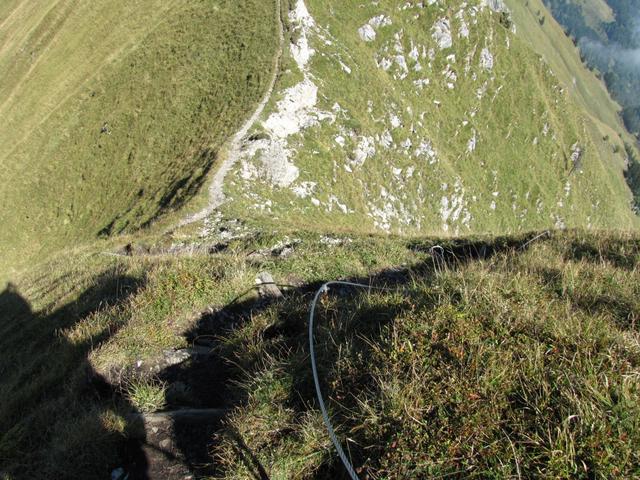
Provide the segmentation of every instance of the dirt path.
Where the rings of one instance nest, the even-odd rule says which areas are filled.
[[[273,93],[280,70],[281,61],[284,49],[284,27],[281,15],[281,0],[276,0],[278,32],[279,34],[279,43],[274,62],[273,73],[268,88],[253,114],[244,124],[240,130],[233,136],[227,148],[226,156],[221,164],[216,171],[209,188],[209,204],[201,211],[186,217],[178,226],[184,226],[204,219],[212,213],[225,202],[225,197],[223,187],[225,177],[229,173],[240,157],[244,138],[246,137],[253,126],[258,120],[262,114]]]

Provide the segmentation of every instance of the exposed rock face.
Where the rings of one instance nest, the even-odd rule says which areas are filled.
[[[375,140],[371,137],[362,137],[359,143],[354,152],[354,158],[353,162],[352,162],[354,166],[362,166],[368,158],[374,157],[376,153],[375,144]]]
[[[371,18],[367,24],[358,29],[358,32],[361,39],[366,42],[371,42],[375,40],[377,35],[376,29],[392,25],[392,20],[388,16],[384,15],[378,15],[378,16]]]
[[[490,71],[493,69],[494,63],[494,58],[489,49],[485,47],[481,52],[480,57],[480,63],[481,67],[485,70]]]
[[[271,274],[267,272],[261,272],[256,279],[256,283],[259,287],[259,293],[261,297],[271,299],[278,299],[283,297],[282,293],[276,284]]]
[[[413,234],[433,228],[458,235],[490,226],[520,229],[555,217],[568,218],[579,189],[573,184],[568,197],[564,189],[543,193],[528,191],[526,185],[512,185],[501,173],[504,168],[531,169],[531,176],[545,183],[535,172],[555,168],[569,152],[557,142],[565,128],[557,122],[558,113],[571,106],[555,76],[540,58],[528,55],[522,42],[513,42],[515,30],[505,28],[504,14],[507,10],[503,0],[436,0],[396,3],[386,0],[355,8],[355,0],[332,0],[313,6],[323,13],[323,24],[313,19],[303,0],[297,0],[289,18],[296,41],[291,45],[292,69],[281,73],[283,87],[262,126],[248,145],[235,187],[245,210],[281,219],[298,215],[312,221],[337,221],[346,228],[353,222],[362,222],[367,229]],[[542,94],[527,88],[527,62],[540,62],[538,81],[546,101],[537,108],[531,97]],[[339,19],[326,15],[344,7],[360,18],[345,31]],[[515,146],[522,152],[517,161],[502,157]],[[512,53],[523,59],[523,66],[508,60]],[[579,164],[582,153],[574,150],[571,162]],[[499,121],[492,112],[507,112]],[[543,202],[541,196],[558,198]],[[580,132],[575,124],[566,129]]]
[[[241,175],[244,180],[265,179],[273,185],[279,187],[289,187],[299,178],[299,170],[292,160],[294,152],[289,146],[289,138],[325,120],[333,121],[335,117],[332,112],[324,112],[317,109],[318,89],[309,72],[309,63],[315,52],[310,43],[310,37],[317,27],[303,0],[298,0],[295,9],[290,12],[289,19],[297,35],[297,40],[290,45],[291,54],[304,77],[303,81],[287,89],[282,100],[278,102],[276,111],[269,116],[263,124],[267,137],[250,142],[245,148],[243,158]],[[254,158],[259,158],[259,163],[250,162]]]
[[[452,48],[453,42],[451,32],[450,23],[448,19],[442,18],[436,22],[433,28],[433,32],[432,36],[437,43],[440,49]]]
[[[366,42],[374,41],[376,37],[376,33],[372,26],[370,24],[366,24],[358,30],[360,37],[363,41],[368,41]]]
[[[370,20],[369,23],[372,27],[377,28],[388,26],[392,25],[392,21],[388,16],[384,15],[378,15]]]
[[[571,147],[572,151],[570,159],[571,159],[571,171],[580,170],[582,167],[582,163],[583,151],[581,147],[577,142]]]
[[[495,12],[509,12],[508,8],[504,2],[503,0],[482,0],[482,5],[486,6]]]

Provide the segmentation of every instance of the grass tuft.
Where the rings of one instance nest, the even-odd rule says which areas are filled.
[[[166,397],[167,383],[151,378],[135,378],[128,381],[126,387],[126,397],[134,408],[143,413],[151,413],[163,410],[166,406]]]

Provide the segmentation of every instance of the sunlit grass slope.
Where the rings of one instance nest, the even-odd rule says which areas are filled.
[[[222,143],[236,130],[265,90],[277,44],[275,3],[271,1],[191,0],[156,0],[93,2],[82,0],[11,1],[0,4],[0,202],[0,265],[4,269],[72,242],[143,226],[162,211],[190,197],[214,162]]]
[[[400,2],[305,1],[308,17],[290,16],[293,46],[273,102],[245,155],[225,184],[229,199],[225,212],[238,217],[370,232],[451,235],[516,232],[550,227],[633,228],[638,224],[630,208],[631,196],[623,177],[624,152],[617,132],[622,130],[613,104],[600,82],[581,65],[577,52],[556,23],[552,36],[540,27],[532,1],[528,7],[518,4],[512,15],[494,11],[481,1]],[[311,105],[298,93],[317,86],[317,101]],[[311,46],[309,59],[300,68],[299,53]],[[287,162],[274,161],[283,144],[287,149]],[[297,128],[283,139],[281,134],[297,121]],[[576,166],[570,158],[579,156]]]
[[[581,61],[577,48],[565,34],[562,28],[548,11],[541,0],[529,0],[525,2],[517,0],[505,0],[511,10],[520,35],[534,51],[543,57],[563,84],[567,86],[571,96],[591,118],[598,130],[593,131],[614,137],[622,134],[625,139],[631,138],[624,128],[618,114],[621,108],[610,96],[604,83],[595,76]],[[583,7],[590,11],[600,11],[600,15],[607,18],[607,10],[602,7],[601,2],[583,2]],[[612,13],[609,8],[608,15]]]
[[[331,417],[346,452],[362,479],[433,478],[624,479],[640,476],[640,456],[636,447],[640,439],[640,362],[638,284],[638,241],[628,237],[568,233],[532,244],[510,237],[460,247],[465,242],[444,243],[445,260],[429,258],[389,292],[331,288],[318,304],[316,346],[321,384]],[[319,412],[310,371],[306,323],[309,296],[303,300],[292,296],[265,311],[228,335],[225,349],[242,372],[242,386],[249,399],[236,411],[228,425],[222,456],[227,467],[225,479],[250,478],[251,464],[238,458],[233,438],[242,438],[271,478],[349,479],[329,439]],[[434,243],[417,243],[426,249]]]

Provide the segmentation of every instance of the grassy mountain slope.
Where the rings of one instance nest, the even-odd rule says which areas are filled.
[[[391,292],[334,289],[319,304],[316,337],[322,384],[338,433],[362,478],[414,478],[439,476],[494,478],[633,478],[640,473],[637,445],[640,428],[639,278],[640,240],[630,236],[566,232],[531,242],[531,236],[443,241],[425,239],[413,241],[391,236],[354,236],[347,238],[298,231],[296,235],[250,233],[244,240],[226,240],[226,251],[179,257],[163,254],[123,257],[92,255],[90,250],[70,251],[0,294],[2,363],[0,373],[0,478],[105,478],[115,466],[134,472],[138,443],[126,440],[133,430],[130,412],[193,406],[232,408],[210,446],[215,478],[254,478],[257,470],[272,478],[346,478],[322,424],[309,371],[306,322],[310,300],[321,282],[345,277],[392,288]],[[166,349],[186,347],[204,340],[221,363],[202,372],[196,360],[148,371]],[[174,455],[186,458],[200,446],[175,440],[155,453],[147,448],[149,478],[184,478],[156,468]],[[261,299],[253,288],[255,275],[267,269],[282,286],[285,298],[275,301]],[[428,253],[439,242],[444,256]]]
[[[640,87],[638,61],[640,42],[638,35],[638,17],[640,13],[638,3],[632,0],[605,0],[612,14],[603,18],[594,13],[593,5],[585,2],[545,0],[545,4],[580,47],[581,55],[589,66],[600,73],[613,97],[623,106],[622,117],[627,129],[637,137],[640,133],[640,108],[637,92]]]
[[[0,242],[2,270],[19,261],[29,260],[72,242],[143,226],[163,211],[192,196],[216,158],[223,142],[237,129],[265,91],[277,44],[275,3],[254,1],[136,1],[91,2],[83,0],[3,2],[0,12],[0,167]]]
[[[538,20],[524,7],[514,8],[515,34],[508,16],[484,6],[484,2],[395,2],[373,3],[296,1],[289,21],[293,32],[289,66],[282,75],[280,92],[247,145],[245,155],[226,185],[231,200],[226,210],[229,215],[308,225],[333,225],[346,230],[460,234],[472,232],[505,232],[557,226],[633,228],[638,224],[629,207],[632,198],[623,178],[624,155],[621,143],[617,148],[604,137],[617,139],[616,107],[597,80],[584,68],[569,41],[562,37],[561,53],[544,63],[530,45],[542,38],[542,49],[554,50],[553,36],[539,30]],[[580,94],[573,94],[573,71],[578,71]],[[579,148],[581,158],[575,166],[571,159]],[[552,35],[563,35],[557,24]]]
[[[514,20],[522,36],[535,51],[543,57],[563,84],[567,86],[572,97],[597,125],[603,136],[608,135],[615,139],[624,129],[618,116],[620,106],[613,101],[607,91],[605,86],[581,61],[577,49],[548,11],[541,0],[530,0],[526,2],[509,1],[509,6],[513,14]],[[540,20],[544,15],[545,21],[541,24]],[[595,136],[597,132],[591,132]]]
[[[542,242],[524,253],[515,239],[468,246],[467,257],[463,247],[444,246],[448,260],[429,259],[395,291],[347,293],[347,289],[333,288],[318,306],[316,340],[320,377],[333,422],[360,478],[632,478],[640,474],[640,458],[634,446],[639,440],[638,371],[637,288],[625,280],[637,274],[637,249],[625,241],[568,235],[560,241]],[[292,298],[274,306],[228,336],[225,352],[239,365],[248,399],[232,416],[227,429],[245,440],[260,464],[267,466],[272,478],[348,478],[328,439],[315,407],[313,384],[308,365],[307,331],[298,318],[307,312],[308,302]],[[250,478],[252,468],[235,454],[233,435],[226,436],[222,449],[228,478]]]
[[[360,474],[372,478],[632,478],[640,476],[640,395],[639,278],[640,241],[634,233],[598,233],[598,228],[636,229],[625,180],[616,108],[550,17],[541,26],[534,1],[511,5],[511,15],[490,9],[500,1],[419,1],[292,0],[284,3],[289,45],[275,94],[224,185],[228,203],[204,223],[175,228],[172,214],[142,232],[138,228],[192,197],[224,152],[221,147],[257,104],[271,72],[277,39],[274,2],[210,0],[111,2],[5,0],[0,8],[0,179],[0,273],[13,281],[0,294],[0,479],[107,478],[119,466],[133,478],[176,480],[187,478],[344,478],[318,409],[309,372],[306,332],[309,301],[322,282],[343,278],[392,287],[393,292],[333,290],[320,301],[316,336],[323,389],[339,436]],[[139,414],[186,408],[224,408],[222,422],[183,430],[177,423],[139,433]],[[274,300],[255,278],[270,273],[284,295]],[[538,237],[531,233],[497,238],[488,234],[583,226]],[[190,206],[206,201],[204,188]],[[450,239],[480,232],[488,235]]]

